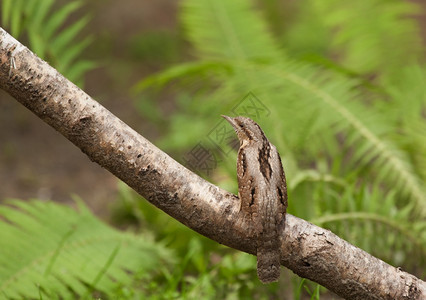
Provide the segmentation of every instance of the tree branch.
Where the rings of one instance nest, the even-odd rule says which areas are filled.
[[[0,87],[43,120],[62,134],[79,148],[92,160],[108,170],[126,183],[154,205],[192,229],[222,244],[252,254],[256,253],[255,244],[248,234],[246,221],[239,210],[239,199],[234,195],[217,187],[201,178],[178,163],[124,123],[8,34],[0,27]],[[319,283],[339,295],[348,299],[426,299],[426,283],[414,276],[389,265],[341,239],[329,231],[316,226],[294,216],[288,214],[281,249],[283,258],[281,264],[301,276]]]

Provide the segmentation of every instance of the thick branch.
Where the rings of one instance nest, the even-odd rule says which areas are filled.
[[[256,253],[255,244],[247,231],[245,221],[239,210],[239,201],[236,196],[215,186],[196,175],[178,163],[128,126],[22,45],[0,28],[0,86],[22,104],[62,134],[79,148],[92,160],[108,170],[122,180],[156,206],[174,218],[196,231],[220,243],[252,254]],[[288,215],[285,230],[282,234],[282,264],[299,275],[317,282],[347,299],[426,299],[426,283],[409,274],[389,265],[341,239],[329,231],[318,227],[296,217]]]

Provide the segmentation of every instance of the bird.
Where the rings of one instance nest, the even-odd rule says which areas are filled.
[[[287,206],[287,191],[285,174],[282,165],[280,156],[276,148],[267,138],[258,124],[251,119],[243,116],[231,117],[222,115],[233,127],[238,137],[240,144],[237,157],[238,196],[241,202],[240,210],[249,217],[251,225],[256,237],[257,273],[261,282],[268,283],[278,281],[280,275],[281,247],[281,236],[285,226],[285,217]]]

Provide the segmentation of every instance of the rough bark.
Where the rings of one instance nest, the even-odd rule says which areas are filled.
[[[239,210],[239,198],[204,180],[178,163],[120,120],[25,47],[0,28],[0,87],[77,146],[92,160],[108,170],[143,196],[154,205],[192,229],[222,244],[252,254],[256,254],[255,243],[248,234],[244,218]],[[281,264],[301,276],[317,282],[346,299],[426,299],[426,283],[412,275],[391,266],[343,240],[329,231],[316,226],[296,217],[288,215],[281,245]]]

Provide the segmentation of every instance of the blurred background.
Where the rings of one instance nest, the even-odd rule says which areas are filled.
[[[360,0],[353,2],[327,0],[207,1],[194,0],[120,1],[0,0],[1,27],[48,62],[122,120],[177,160],[210,181],[232,192],[237,193],[235,164],[236,156],[220,119],[221,114],[244,114],[256,120],[281,153],[289,187],[289,212],[325,228],[372,254],[425,280],[426,228],[426,202],[425,191],[426,169],[426,75],[425,62],[426,26],[426,1]],[[146,202],[105,170],[93,163],[77,148],[5,93],[0,90],[0,202],[11,198],[49,200],[75,207],[78,196],[95,215],[115,227],[139,232],[147,230],[154,240],[173,250],[174,267],[157,274],[155,286],[141,292],[136,288],[131,292],[153,298],[161,291],[172,297],[196,297],[238,299],[250,295],[256,299],[339,299],[332,293],[283,269],[282,284],[263,287],[256,279],[254,257],[225,248],[192,232]],[[172,285],[166,274],[175,278]]]
[[[180,60],[184,54],[182,37],[179,37],[179,29],[177,19],[177,1],[125,1],[121,3],[114,1],[91,1],[86,4],[79,3],[70,13],[59,28],[63,30],[84,18],[85,24],[68,43],[72,44],[83,41],[88,41],[79,50],[73,64],[83,61],[90,62],[77,72],[74,82],[78,83],[84,90],[135,129],[149,139],[157,137],[159,133],[153,124],[144,118],[136,108],[140,97],[131,93],[132,88],[137,81]],[[98,214],[107,214],[108,203],[113,202],[117,197],[117,180],[111,174],[92,162],[78,149],[7,95],[1,90],[0,111],[2,123],[1,130],[1,181],[0,198],[18,198],[25,199],[35,197],[42,199],[54,199],[61,202],[71,202],[70,193],[79,194]],[[23,43],[32,49],[28,31],[34,21],[24,10],[20,14],[15,36]],[[55,67],[54,60],[61,60],[61,52],[53,53],[49,46],[56,37],[45,40],[44,58]],[[44,2],[52,5],[47,13],[46,19],[66,5],[76,1],[32,1],[37,6]],[[157,98],[164,103],[165,110],[172,111],[173,95],[169,93]],[[12,34],[11,18],[18,2],[12,4],[8,25],[2,20],[2,27]],[[45,31],[41,25],[40,32]]]

